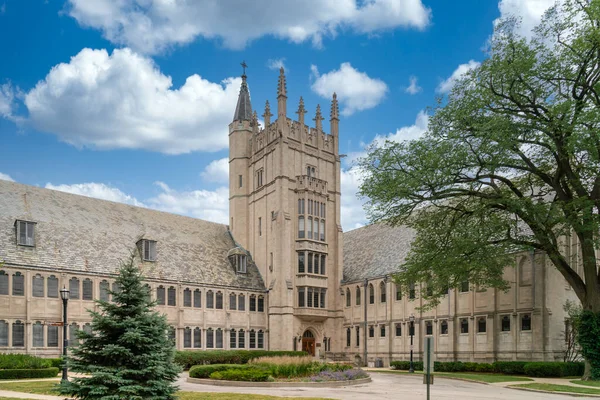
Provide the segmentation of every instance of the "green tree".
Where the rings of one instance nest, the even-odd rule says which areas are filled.
[[[68,383],[61,385],[61,394],[72,396],[79,399],[174,399],[177,388],[173,383],[177,378],[180,369],[173,361],[175,349],[168,337],[169,326],[164,315],[152,310],[154,305],[147,288],[142,283],[142,276],[132,257],[122,265],[116,282],[120,289],[116,292],[110,292],[113,302],[97,301],[100,312],[89,311],[92,315],[91,334],[80,330],[77,335],[81,342],[78,346],[71,348],[72,355],[67,359],[70,371],[88,375],[74,378]]]
[[[479,66],[463,76],[445,99],[440,99],[429,122],[428,132],[420,139],[410,142],[390,142],[370,148],[367,156],[358,162],[366,175],[359,194],[369,198],[367,211],[371,221],[385,221],[393,225],[405,224],[415,230],[416,238],[397,278],[398,282],[405,287],[412,282],[426,282],[431,291],[425,295],[429,306],[436,305],[448,285],[454,287],[467,280],[475,285],[506,288],[507,284],[503,279],[503,268],[514,262],[513,253],[526,250],[545,254],[574,290],[584,309],[598,316],[600,312],[600,279],[596,254],[599,247],[600,209],[600,0],[566,0],[547,12],[531,40],[516,36],[514,28],[518,21],[510,18],[497,25],[490,43],[488,56]],[[579,247],[580,261],[565,254],[564,238],[575,237]]]

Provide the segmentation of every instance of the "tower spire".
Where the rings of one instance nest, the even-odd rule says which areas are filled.
[[[336,136],[339,134],[339,107],[336,93],[334,91],[331,105],[330,120],[330,131],[331,135]]]
[[[281,119],[283,122],[287,117],[286,107],[287,97],[287,93],[286,78],[284,73],[284,69],[282,66],[280,69],[280,73],[278,81],[278,91],[277,95],[278,103],[278,119]]]
[[[247,65],[244,60],[241,64],[243,70],[243,74],[241,75],[242,81],[237,104],[234,116],[233,121],[251,121],[252,117],[252,109],[247,81],[246,71]]]

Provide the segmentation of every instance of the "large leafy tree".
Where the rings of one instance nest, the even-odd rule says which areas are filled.
[[[173,361],[175,349],[172,342],[168,337],[169,326],[164,315],[160,314],[152,309],[154,305],[147,288],[142,283],[142,276],[131,257],[121,268],[116,283],[120,289],[116,292],[110,292],[113,302],[97,301],[100,311],[91,313],[93,319],[91,333],[79,331],[80,344],[72,348],[72,356],[67,360],[71,371],[86,374],[61,385],[61,393],[80,399],[157,399],[176,399],[174,394],[178,388],[172,383],[177,379],[180,369]]]
[[[409,142],[389,142],[372,148],[358,164],[366,174],[360,193],[369,198],[368,211],[371,220],[406,225],[416,230],[416,239],[397,279],[406,287],[411,282],[427,282],[429,305],[435,304],[449,286],[457,286],[466,279],[476,285],[506,288],[502,269],[514,261],[514,252],[527,250],[545,254],[574,290],[584,309],[596,313],[600,313],[600,280],[598,260],[600,217],[600,0],[566,0],[547,11],[532,40],[519,37],[514,32],[515,20],[506,20],[496,26],[486,60],[461,78],[446,98],[440,100],[430,120],[428,131],[422,138]],[[564,237],[576,238],[580,257],[567,256]]]

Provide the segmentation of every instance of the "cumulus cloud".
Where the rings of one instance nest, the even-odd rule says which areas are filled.
[[[530,39],[533,35],[533,30],[540,22],[545,11],[556,4],[557,0],[500,0],[498,6],[500,13],[500,17],[494,21],[495,26],[502,18],[513,17],[517,17],[520,21],[520,25],[515,32],[524,37]]]
[[[215,151],[226,148],[228,143],[227,126],[231,120],[241,82],[240,78],[228,78],[219,83],[210,82],[195,74],[188,77],[181,87],[173,88],[171,77],[162,74],[151,59],[135,53],[129,49],[115,49],[111,55],[105,50],[83,49],[67,63],[62,63],[52,68],[48,75],[26,94],[24,102],[29,111],[30,121],[37,130],[55,134],[63,141],[79,147],[106,149],[122,148],[151,150],[171,154],[187,153],[193,151]]]
[[[229,159],[226,157],[216,160],[214,160],[207,165],[200,175],[205,181],[212,182],[216,182],[223,183],[227,184],[229,179]]]
[[[72,184],[70,185],[66,184],[54,185],[48,182],[45,186],[46,189],[56,190],[73,194],[89,197],[132,205],[136,206],[145,207],[145,204],[139,201],[134,197],[126,194],[117,188],[101,183],[88,182],[90,183]]]
[[[289,74],[289,69],[285,66],[284,61],[285,63],[285,58],[279,58],[275,59],[269,59],[267,62],[267,67],[272,70],[279,70],[280,68],[284,68]]]
[[[0,172],[0,180],[11,181],[9,182],[14,182],[14,180],[10,175]]]
[[[5,83],[7,84],[0,85],[0,117],[11,118],[14,105],[14,98],[15,100],[14,92],[10,83]]]
[[[363,175],[357,166],[341,171],[341,221],[344,232],[346,231],[362,227],[367,224],[367,220],[364,208],[364,201],[360,199],[357,195],[360,186],[363,180]]]
[[[465,64],[460,64],[453,72],[450,77],[440,83],[436,90],[439,94],[440,93],[444,94],[450,92],[453,87],[462,76],[471,70],[480,66],[480,62],[472,60]]]
[[[330,99],[335,91],[342,107],[341,115],[348,116],[356,112],[368,109],[373,108],[382,102],[388,90],[388,86],[382,80],[370,77],[365,73],[359,71],[352,67],[350,63],[342,63],[339,69],[321,75],[315,65],[311,66],[312,91],[324,98]]]
[[[409,79],[410,84],[409,85],[405,90],[405,92],[414,95],[422,91],[422,88],[417,84],[418,80],[416,76],[411,76]]]
[[[78,21],[80,25],[100,30],[105,38],[118,45],[125,45],[145,53],[158,53],[174,45],[185,45],[199,37],[219,40],[227,47],[237,49],[243,48],[250,41],[267,35],[297,43],[310,41],[318,47],[324,36],[333,37],[344,28],[364,34],[401,28],[423,29],[429,25],[432,12],[422,4],[422,0],[286,0],[284,8],[279,0],[257,0],[250,3],[244,0],[220,1],[216,0],[194,1],[132,0],[68,0],[67,13]]]

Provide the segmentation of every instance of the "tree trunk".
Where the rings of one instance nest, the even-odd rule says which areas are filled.
[[[589,361],[585,360],[584,359],[585,368],[584,373],[581,379],[582,380],[587,381],[592,380],[591,375],[591,365]]]

